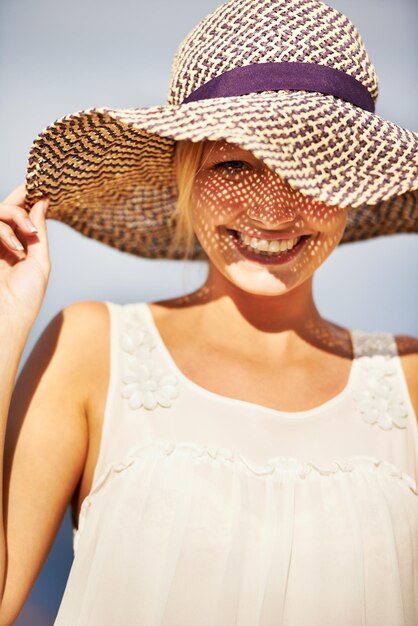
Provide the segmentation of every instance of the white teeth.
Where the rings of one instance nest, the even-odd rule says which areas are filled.
[[[256,246],[252,246],[261,251],[269,251],[269,242],[266,240],[258,240]]]
[[[264,239],[260,239],[253,237],[251,237],[238,231],[238,236],[240,241],[253,250],[256,251],[271,253],[278,253],[286,251],[291,249],[297,244],[300,239],[300,237],[288,240],[280,240],[268,241]]]

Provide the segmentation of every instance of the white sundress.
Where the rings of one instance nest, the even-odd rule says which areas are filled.
[[[289,413],[218,395],[194,383],[180,371],[163,342],[147,303],[124,304],[107,302],[111,321],[111,366],[101,445],[91,491],[82,504],[78,530],[74,530],[74,561],[54,626],[418,626],[418,436],[417,425],[393,334],[351,331],[355,355],[347,385],[341,393],[314,409]]]

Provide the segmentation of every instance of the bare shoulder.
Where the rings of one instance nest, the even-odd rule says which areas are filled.
[[[94,355],[94,348],[97,341],[103,341],[106,337],[107,332],[109,328],[109,317],[107,306],[104,302],[96,301],[78,301],[65,306],[50,322],[48,327],[50,335],[55,335],[57,340],[67,344],[73,348],[69,352],[74,354],[75,359],[77,356],[77,351],[81,350],[84,356],[89,354]]]
[[[99,301],[77,301],[65,306],[58,315],[62,315],[63,319],[67,320],[68,332],[78,336],[82,336],[89,333],[102,324],[107,325],[109,317],[107,305],[103,302]]]
[[[74,347],[76,346],[82,349],[84,354],[94,354],[94,348],[97,341],[101,342],[107,338],[110,323],[107,305],[103,302],[97,301],[78,301],[68,305],[61,310],[50,323],[58,326],[62,332],[64,341],[74,342]]]
[[[413,406],[418,420],[418,338],[416,337],[404,335],[397,335],[395,337],[399,355],[405,376],[408,388]]]
[[[108,307],[103,301],[78,301],[66,306],[62,311],[62,316],[65,322],[66,330],[66,341],[73,345],[73,351],[80,367],[79,373],[88,384],[95,377],[85,376],[86,372],[95,372],[99,377],[101,370],[106,375],[104,371],[108,366],[109,348],[110,321]],[[91,391],[89,386],[87,394]]]
[[[42,332],[29,359],[35,361],[41,367],[47,365],[52,358],[65,360],[68,365],[93,352],[93,343],[96,338],[103,338],[108,326],[108,316],[106,304],[98,301],[78,301],[66,306],[53,316]]]
[[[109,328],[110,324],[107,306],[104,302],[96,301],[79,301],[67,305],[54,316],[44,330],[30,358],[42,371],[54,360],[54,371],[64,377],[67,382],[67,386],[79,392],[78,400],[82,403],[88,402],[91,395],[91,385],[95,378],[89,375],[93,370],[98,376],[100,371],[107,367]]]
[[[73,339],[77,340],[87,336],[98,326],[105,324],[108,318],[107,307],[104,302],[96,301],[78,301],[67,305],[52,317],[43,332],[42,337],[47,336],[51,339],[65,341]]]

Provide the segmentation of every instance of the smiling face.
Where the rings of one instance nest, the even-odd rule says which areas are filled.
[[[191,194],[193,228],[198,239],[209,259],[223,275],[244,291],[261,295],[278,295],[289,291],[306,281],[331,253],[341,240],[347,220],[347,210],[308,198],[292,188],[261,161],[245,150],[224,141],[212,142],[205,142],[201,167],[195,177]]]

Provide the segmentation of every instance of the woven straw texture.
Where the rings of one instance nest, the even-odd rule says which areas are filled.
[[[30,151],[26,181],[28,209],[42,194],[51,197],[48,217],[65,223],[87,236],[124,251],[148,258],[165,258],[172,235],[172,214],[176,205],[177,189],[173,166],[176,140],[226,140],[250,151],[300,192],[332,205],[350,208],[347,226],[341,244],[394,233],[418,232],[418,135],[335,97],[315,92],[281,90],[252,93],[238,97],[216,98],[181,104],[189,94],[211,79],[235,67],[258,63],[289,61],[322,64],[345,72],[360,81],[376,100],[378,93],[378,80],[361,38],[352,23],[341,13],[317,0],[230,0],[201,21],[182,42],[173,60],[166,106],[130,109],[93,108],[61,118],[39,134]],[[192,259],[205,258],[197,241]],[[172,258],[181,258],[184,251],[178,248]]]

